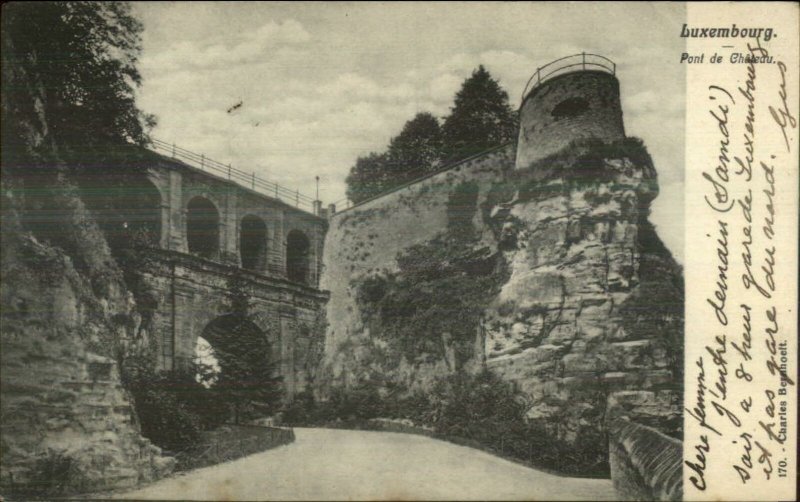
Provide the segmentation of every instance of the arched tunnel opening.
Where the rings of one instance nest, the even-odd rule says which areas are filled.
[[[236,424],[245,419],[261,417],[274,412],[283,395],[283,385],[277,358],[273,355],[272,348],[264,332],[252,321],[243,316],[234,313],[217,317],[206,326],[195,344],[194,363],[196,380],[217,394],[221,400],[228,404],[232,419]]]
[[[111,249],[116,250],[138,246],[159,247],[161,232],[161,193],[144,173],[128,173],[117,177],[109,176],[81,180],[81,196],[87,206],[95,214],[97,222],[104,234]]]

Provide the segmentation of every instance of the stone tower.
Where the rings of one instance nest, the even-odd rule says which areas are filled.
[[[528,167],[534,162],[558,151],[575,139],[595,137],[608,143],[625,137],[620,100],[619,82],[615,76],[616,64],[602,56],[584,53],[561,58],[537,69],[525,89],[520,109],[520,127],[515,168],[519,169]]]

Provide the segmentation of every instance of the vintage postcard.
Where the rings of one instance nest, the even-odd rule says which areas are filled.
[[[0,286],[0,500],[797,500],[798,116],[800,112],[800,8],[796,3],[508,2],[65,2],[6,2],[2,8],[2,208]]]

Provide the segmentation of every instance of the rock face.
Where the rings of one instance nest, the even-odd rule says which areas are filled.
[[[581,140],[525,169],[508,169],[514,158],[492,153],[449,175],[444,173],[333,217],[326,244],[323,286],[331,291],[325,358],[328,385],[347,387],[367,378],[425,388],[447,374],[487,367],[505,380],[512,381],[529,397],[528,419],[544,425],[554,435],[569,442],[602,441],[608,395],[617,394],[629,415],[639,422],[676,436],[681,430],[683,287],[681,272],[647,220],[650,203],[657,193],[656,171],[639,141],[627,139],[610,144]],[[449,210],[465,183],[477,186],[466,219]],[[400,318],[420,325],[419,338],[403,351],[394,349],[398,334],[406,336]],[[413,285],[413,295],[427,295],[424,307],[407,298],[405,304],[385,301],[385,297],[406,292]],[[420,323],[420,308],[432,306],[441,321]],[[464,297],[476,293],[463,285],[472,281],[486,285],[477,300]],[[426,271],[437,268],[443,273],[438,282],[429,279]],[[476,312],[476,321],[470,335],[465,318]],[[468,228],[454,231],[454,222]]]
[[[501,242],[511,275],[484,317],[486,366],[506,379],[514,381],[533,399],[527,417],[547,423],[558,436],[574,442],[583,430],[600,425],[608,393],[623,389],[677,391],[673,397],[679,400],[683,302],[680,272],[646,220],[649,204],[657,192],[653,167],[624,157],[595,159],[597,166],[588,184],[575,177],[582,161],[546,159],[525,175],[513,199],[503,204],[495,225],[502,227]],[[675,432],[680,428],[680,415],[667,398],[663,425]],[[542,168],[552,169],[548,176],[539,176]]]
[[[11,63],[2,67],[3,168],[2,173],[2,240],[0,244],[0,346],[0,494],[36,498],[127,486],[159,477],[171,471],[174,462],[139,434],[129,399],[122,387],[115,360],[123,353],[147,351],[148,336],[130,293],[99,229],[68,178],[68,170],[48,126],[48,94],[41,76],[28,74],[8,30],[2,30],[3,53]]]
[[[129,344],[142,343],[136,337],[139,319],[132,309],[132,302],[114,278],[95,276],[93,281],[77,271],[72,259],[60,249],[40,242],[31,234],[20,229],[9,199],[5,199],[2,257],[2,350],[0,357],[2,399],[0,403],[0,444],[2,460],[0,479],[4,493],[59,494],[129,486],[141,481],[156,479],[172,470],[173,461],[140,435],[130,401],[122,387],[113,355]],[[94,251],[102,256],[103,247],[99,245]],[[109,269],[99,266],[94,271],[98,273]]]

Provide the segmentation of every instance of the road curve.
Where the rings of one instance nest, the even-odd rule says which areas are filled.
[[[223,464],[200,469],[160,481],[140,489],[113,496],[118,499],[245,500],[600,500],[615,500],[616,496],[610,480],[581,479],[556,476],[525,467],[478,450],[422,436],[398,433],[325,429],[295,428],[296,441],[288,445]]]

